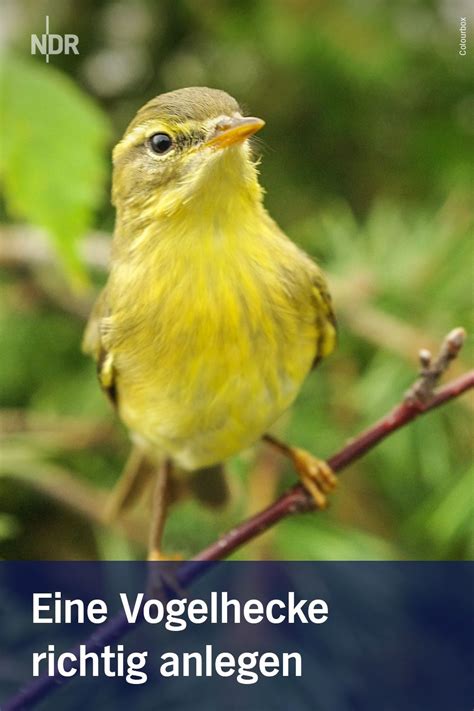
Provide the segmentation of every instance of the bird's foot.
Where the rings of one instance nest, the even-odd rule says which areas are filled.
[[[177,561],[183,560],[183,555],[179,553],[166,553],[160,549],[154,549],[149,551],[147,558],[148,562],[152,562]]]
[[[305,450],[297,448],[291,448],[290,455],[301,482],[303,486],[311,496],[319,509],[325,509],[328,505],[327,495],[334,490],[338,482],[336,475],[326,461],[317,458]]]

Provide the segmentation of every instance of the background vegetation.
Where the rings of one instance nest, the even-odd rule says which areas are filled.
[[[445,0],[354,1],[350,0],[152,1],[4,2],[1,6],[4,50],[2,85],[1,232],[1,367],[0,556],[8,558],[123,558],[143,556],[147,514],[145,500],[120,528],[101,524],[106,494],[118,477],[130,445],[99,390],[93,364],[80,353],[80,340],[90,303],[105,277],[106,249],[115,219],[109,202],[110,150],[139,106],[158,93],[186,85],[222,87],[268,123],[257,146],[269,210],[291,237],[321,261],[329,276],[340,326],[339,350],[310,377],[294,408],[275,429],[290,441],[326,457],[393,405],[415,377],[417,349],[436,345],[450,328],[462,324],[472,333],[472,273],[474,130],[473,54],[459,57],[459,16],[467,14],[462,4]],[[240,553],[242,557],[306,559],[464,558],[472,556],[472,399],[465,397],[393,436],[347,472],[328,512],[288,520]],[[233,505],[221,513],[205,510],[189,499],[172,510],[166,536],[168,548],[190,555],[246,515],[268,503],[295,477],[286,463],[262,446],[230,462]],[[52,32],[78,34],[80,55],[30,56],[30,33],[42,34],[47,13]],[[471,339],[453,370],[465,368],[472,353]]]

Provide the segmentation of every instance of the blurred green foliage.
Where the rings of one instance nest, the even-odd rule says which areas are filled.
[[[2,262],[0,322],[3,339],[0,378],[3,439],[0,466],[0,556],[56,558],[142,556],[147,507],[143,505],[122,532],[97,524],[105,499],[127,456],[128,440],[97,387],[93,364],[80,354],[80,340],[91,294],[75,295],[67,290],[81,237],[91,227],[111,233],[114,213],[105,195],[107,153],[139,106],[156,94],[182,86],[207,85],[225,89],[268,123],[255,149],[262,154],[261,173],[270,212],[293,239],[315,256],[328,272],[340,326],[339,350],[309,378],[295,406],[276,429],[290,441],[326,457],[393,406],[414,379],[418,347],[436,345],[450,328],[462,324],[472,333],[472,270],[474,138],[474,79],[472,55],[458,56],[458,18],[448,0],[361,2],[347,0],[163,1],[33,2],[23,0],[3,6],[12,58],[2,81],[3,197],[0,214],[6,224],[17,218],[47,230],[64,260],[52,267],[24,252],[23,259]],[[237,554],[241,557],[344,559],[405,558],[463,558],[472,557],[472,401],[466,396],[399,432],[345,472],[329,512],[290,519]],[[232,507],[216,514],[187,499],[172,510],[166,533],[167,548],[190,554],[273,497],[295,477],[284,462],[275,462],[264,449],[244,453],[229,463],[233,500]],[[46,65],[42,56],[30,57],[30,32],[41,33],[47,13],[54,33],[78,33],[80,55],[57,55]],[[2,240],[13,240],[27,230],[19,224],[11,235],[2,225]],[[101,269],[90,270],[96,290],[106,277]],[[457,370],[473,359],[470,338]]]
[[[0,165],[0,177],[5,197],[6,208],[11,215],[48,229],[58,248],[71,277],[77,277],[83,274],[76,250],[77,241],[92,224],[95,210],[102,201],[106,172],[104,153],[108,131],[108,123],[104,114],[68,78],[52,68],[46,68],[36,63],[24,61],[12,56],[3,60],[0,78],[2,89],[2,119],[4,148]]]

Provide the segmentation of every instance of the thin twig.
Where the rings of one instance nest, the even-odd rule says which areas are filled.
[[[456,359],[465,341],[466,334],[463,328],[458,327],[454,329],[445,337],[437,357],[433,360],[431,352],[427,349],[421,349],[419,352],[419,358],[421,369],[419,378],[405,395],[405,402],[411,403],[415,402],[426,403],[433,397],[433,392],[441,377],[448,368],[451,362]]]

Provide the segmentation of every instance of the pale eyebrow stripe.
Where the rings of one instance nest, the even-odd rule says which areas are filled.
[[[153,134],[159,132],[169,133],[174,134],[176,127],[179,127],[179,131],[190,136],[195,133],[199,134],[207,130],[220,120],[226,116],[222,115],[223,116],[213,117],[201,122],[193,120],[189,120],[181,122],[174,127],[164,121],[158,122],[155,124],[150,123],[140,124],[135,127],[121,139],[121,140],[115,147],[113,153],[114,160],[120,158],[127,150],[144,142]]]
[[[155,124],[139,124],[123,137],[114,149],[113,154],[114,159],[120,158],[127,150],[133,147],[145,142],[149,137],[155,133],[161,132],[173,134],[175,132],[171,126],[163,121]],[[180,131],[191,133],[191,127],[196,126],[196,122],[188,121],[179,125]]]

